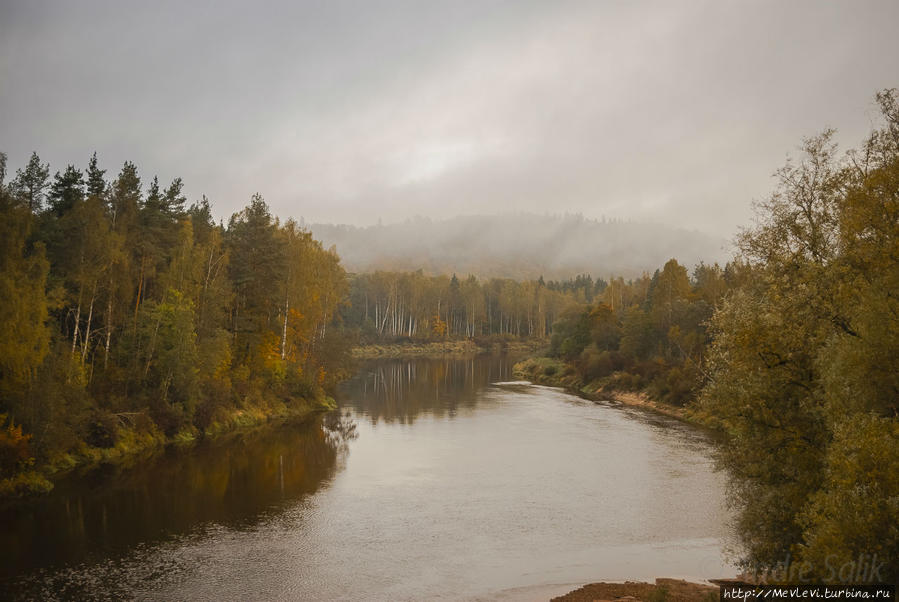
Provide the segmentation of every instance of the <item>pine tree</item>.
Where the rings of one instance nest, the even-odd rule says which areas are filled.
[[[33,152],[24,171],[17,170],[16,177],[11,184],[14,196],[18,197],[33,214],[39,212],[42,208],[49,177],[49,164],[41,164],[38,154]]]
[[[95,151],[89,162],[87,173],[87,193],[92,196],[101,197],[104,195],[107,189],[107,184],[104,178],[105,171],[98,168],[97,156]]]
[[[73,208],[84,196],[84,182],[82,172],[70,164],[62,175],[57,170],[49,194],[49,209],[58,217],[62,216]]]

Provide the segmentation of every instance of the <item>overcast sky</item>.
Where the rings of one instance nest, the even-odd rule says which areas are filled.
[[[728,235],[751,218],[750,203],[772,190],[771,174],[804,137],[832,125],[843,144],[856,145],[877,115],[872,100],[877,89],[899,86],[899,1],[885,1],[533,2],[421,2],[161,2],[0,0],[0,145],[15,172],[35,149],[56,171],[71,162],[83,167],[94,149],[112,176],[126,159],[136,162],[145,180],[157,173],[163,183],[181,175],[191,201],[206,193],[222,218],[241,208],[257,190],[279,216],[364,225],[419,215],[435,217],[502,211],[581,212],[587,216],[659,221]]]

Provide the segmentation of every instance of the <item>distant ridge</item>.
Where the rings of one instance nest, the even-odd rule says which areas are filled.
[[[439,220],[417,217],[398,223],[362,227],[328,224],[310,224],[309,229],[327,247],[335,245],[345,267],[350,272],[385,270],[413,271],[420,269],[429,274],[472,274],[480,277],[535,278],[541,276],[556,279],[587,273],[601,277],[616,276],[635,277],[646,271],[651,272],[673,257],[690,269],[702,260],[707,263],[724,262],[730,257],[727,240],[696,231],[669,227],[658,224],[587,219],[580,215],[544,215],[517,213],[494,215],[471,215]]]

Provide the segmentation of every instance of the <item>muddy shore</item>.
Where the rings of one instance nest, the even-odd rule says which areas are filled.
[[[589,602],[623,600],[636,600],[648,602],[664,601],[669,602],[695,602],[719,600],[719,588],[715,586],[693,583],[681,580],[661,578],[656,580],[654,584],[639,582],[611,583],[595,583],[589,584],[558,597],[552,598],[552,602]]]

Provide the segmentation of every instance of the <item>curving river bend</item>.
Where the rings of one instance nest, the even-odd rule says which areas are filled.
[[[590,581],[679,577],[703,579],[735,575],[726,553],[733,540],[724,495],[726,475],[714,470],[712,443],[704,433],[673,420],[636,410],[587,402],[555,389],[510,383],[512,361],[498,355],[466,360],[386,360],[369,363],[340,390],[340,411],[303,424],[272,427],[184,451],[165,453],[134,472],[99,471],[59,483],[53,494],[36,502],[5,509],[0,517],[0,595],[47,599],[91,596],[100,598],[243,600],[298,599],[396,600],[415,599],[546,599]]]

